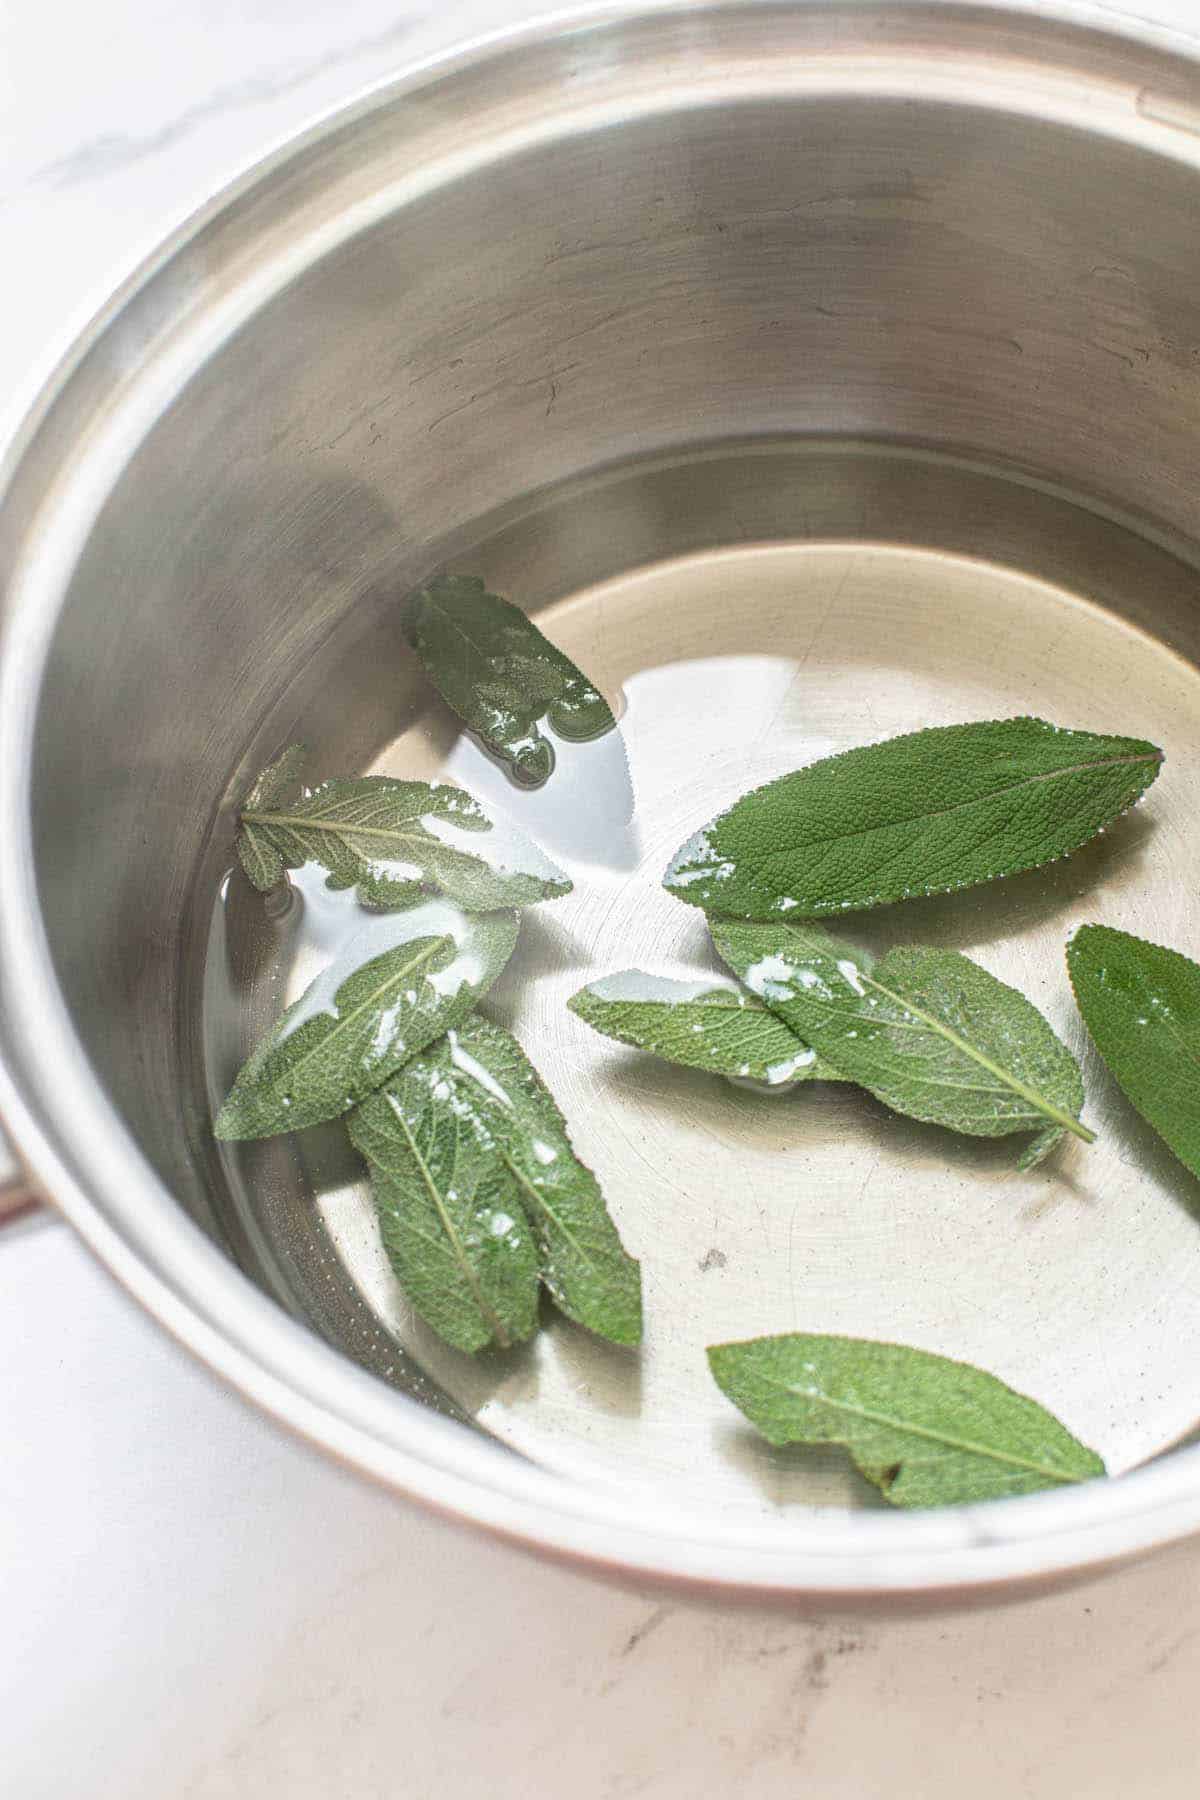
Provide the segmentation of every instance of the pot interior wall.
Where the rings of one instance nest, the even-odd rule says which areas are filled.
[[[1183,656],[1200,661],[1200,610],[1189,545],[1198,528],[1194,447],[1200,415],[1200,248],[1197,175],[1181,162],[1062,126],[963,105],[816,98],[673,107],[615,128],[576,132],[434,188],[368,226],[270,299],[190,379],[126,467],[86,542],[61,620],[41,702],[34,801],[40,890],[60,979],[92,1060],[134,1134],[181,1201],[261,1282],[359,1358],[417,1389],[421,1371],[381,1337],[356,1284],[328,1257],[293,1146],[265,1151],[250,1204],[212,1151],[197,1046],[200,969],[214,894],[231,861],[232,805],[248,770],[295,734],[312,744],[314,773],[365,768],[427,705],[399,632],[397,600],[447,560],[479,571],[533,610],[655,559],[757,541],[898,543],[971,555],[1084,595]]]

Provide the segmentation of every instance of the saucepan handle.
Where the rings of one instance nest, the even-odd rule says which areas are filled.
[[[39,1203],[7,1140],[0,1130],[0,1225]]]

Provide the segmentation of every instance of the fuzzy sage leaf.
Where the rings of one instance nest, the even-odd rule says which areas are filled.
[[[966,887],[1044,864],[1079,847],[1138,800],[1159,772],[1163,752],[1141,740],[1064,730],[1032,717],[934,728],[826,758],[748,793],[677,851],[663,883],[676,896],[707,911],[740,918],[813,917]]]
[[[249,880],[262,891],[273,887],[288,869],[313,861],[325,869],[331,889],[355,887],[360,903],[374,907],[405,907],[421,897],[424,884],[431,884],[471,911],[530,905],[569,893],[572,882],[516,827],[490,815],[464,790],[445,784],[377,777],[335,778],[306,793],[295,793],[303,751],[294,745],[259,778],[242,811],[236,850]]]
[[[1066,1129],[1089,1143],[1094,1135],[1079,1122],[1084,1095],[1079,1066],[1039,1012],[1020,994],[956,952],[916,948],[893,949],[879,963],[815,926],[712,920],[712,935],[719,952],[740,978],[827,1062],[901,1114],[971,1135],[991,1137],[1032,1130],[1038,1133],[1021,1162],[1026,1168],[1042,1158]]]
[[[252,812],[269,810],[276,802],[292,796],[299,786],[307,753],[304,745],[296,743],[289,746],[262,771],[246,796],[243,807]],[[282,856],[267,832],[248,827],[241,824],[236,843],[237,852],[247,877],[255,888],[265,893],[283,880],[286,866]]]
[[[913,1508],[965,1504],[1026,1494],[1105,1475],[1105,1464],[1040,1405],[975,1367],[916,1349],[861,1339],[796,1333],[710,1347],[708,1357],[712,1374],[724,1393],[771,1443],[834,1443],[846,1446],[859,1470],[896,1506]]]
[[[576,992],[568,1002],[569,1009],[601,1034],[680,1065],[739,1080],[747,1080],[773,1088],[785,1088],[810,1079],[840,1079],[786,1023],[743,987],[716,976],[681,981],[630,970],[603,977]]]
[[[1081,1013],[1102,1058],[1129,1100],[1191,1172],[1200,1176],[1200,966],[1182,954],[1109,927],[1088,924],[1074,934],[1067,951],[1069,973]]]
[[[348,1116],[348,1134],[370,1165],[373,1196],[386,1251],[404,1291],[416,1311],[445,1340],[460,1350],[475,1352],[492,1345],[504,1348],[531,1336],[537,1325],[538,1261],[535,1241],[512,1177],[498,1155],[496,1143],[477,1111],[458,1097],[437,1058],[417,1056]]]
[[[341,1115],[449,1027],[463,1019],[504,968],[516,944],[518,928],[514,912],[467,914],[444,900],[428,900],[408,910],[371,918],[281,1018],[245,1064],[215,1122],[215,1134],[222,1139],[253,1139],[300,1128]]]
[[[522,609],[488,591],[479,577],[439,576],[409,598],[405,623],[410,643],[439,692],[488,751],[507,764],[515,780],[526,786],[541,786],[553,772],[556,757],[546,727],[568,742],[588,741],[614,729],[615,720],[608,703],[576,665],[549,641]]]
[[[642,1332],[640,1265],[625,1252],[595,1176],[573,1151],[562,1112],[510,1032],[475,1013],[429,1052],[443,1079],[484,1120],[497,1145],[498,1157],[513,1181],[537,1241],[541,1279],[561,1312],[617,1344],[637,1344]]]

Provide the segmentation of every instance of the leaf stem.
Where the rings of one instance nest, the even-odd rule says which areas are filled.
[[[277,812],[243,811],[240,816],[243,823],[266,825],[276,824],[303,831],[327,832],[344,838],[365,837],[381,839],[393,843],[418,843],[427,850],[433,840],[429,833],[419,830],[404,831],[395,827],[368,826],[346,821],[329,820]]]

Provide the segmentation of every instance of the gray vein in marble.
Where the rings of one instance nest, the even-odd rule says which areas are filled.
[[[85,141],[60,158],[33,171],[28,179],[29,185],[64,187],[107,176],[153,155],[190,135],[211,121],[231,113],[267,104],[338,68],[401,46],[428,17],[421,11],[377,34],[372,34],[267,73],[223,85],[157,129],[140,135],[112,132]]]

